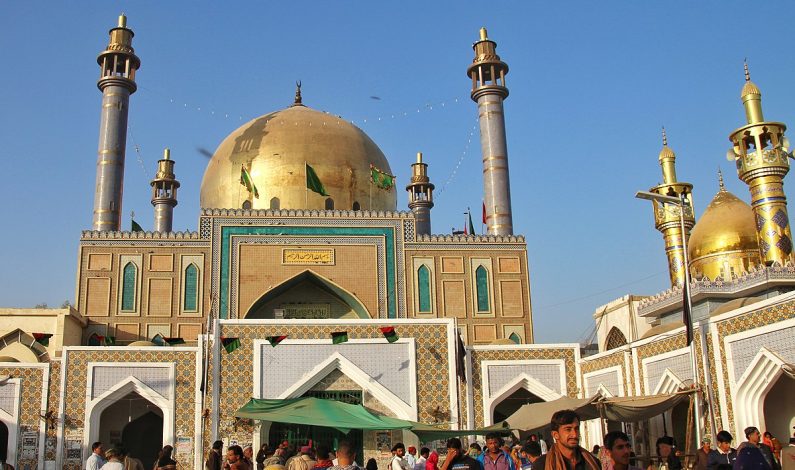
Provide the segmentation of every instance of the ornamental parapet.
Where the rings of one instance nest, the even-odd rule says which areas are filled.
[[[458,243],[464,244],[471,243],[525,243],[525,238],[521,235],[445,235],[417,235],[415,242]]]
[[[409,211],[401,211],[341,210],[294,209],[282,209],[278,210],[266,209],[229,209],[203,208],[200,212],[202,217],[303,217],[328,218],[413,218],[414,214]]]
[[[694,301],[708,297],[727,297],[740,295],[747,296],[760,291],[767,285],[778,284],[786,284],[795,285],[795,265],[789,262],[783,266],[778,264],[768,267],[759,265],[740,275],[728,280],[718,277],[712,281],[706,277],[691,281],[690,287],[691,297]],[[675,286],[664,291],[647,297],[640,301],[638,307],[638,316],[657,316],[657,314],[665,313],[675,308],[680,308],[683,300],[683,287]]]
[[[162,239],[171,240],[196,240],[200,239],[199,232],[186,231],[170,232],[156,232],[144,231],[140,232],[122,231],[100,231],[86,230],[81,232],[81,240],[116,240],[121,239],[152,240]]]

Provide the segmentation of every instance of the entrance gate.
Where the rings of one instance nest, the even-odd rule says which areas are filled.
[[[347,435],[333,428],[300,424],[278,423],[274,422],[270,428],[268,439],[270,448],[274,448],[285,441],[298,450],[312,441],[314,448],[319,442],[328,445],[331,450],[336,449],[339,441],[347,439],[353,444],[356,455],[357,463],[362,464],[363,448],[363,432],[359,429],[352,429]],[[358,405],[362,404],[362,391],[348,390],[344,391],[308,391],[303,396],[338,401],[350,404]]]

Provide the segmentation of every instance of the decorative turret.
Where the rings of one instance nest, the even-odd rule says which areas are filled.
[[[431,235],[431,223],[430,210],[434,206],[433,199],[433,191],[435,187],[430,181],[427,175],[427,164],[422,161],[422,152],[417,152],[417,162],[412,164],[412,174],[410,182],[405,188],[408,192],[409,200],[408,206],[415,215],[416,234],[421,235]]]
[[[680,218],[681,206],[674,204],[664,203],[653,200],[655,228],[663,234],[668,261],[671,286],[682,286],[685,281],[685,258],[684,253],[685,241],[695,223],[692,196],[692,184],[677,181],[675,166],[675,153],[668,147],[667,136],[663,127],[662,135],[663,147],[659,154],[659,160],[663,176],[663,183],[650,189],[651,192],[667,196],[680,197],[684,195],[688,202],[683,214],[684,218],[685,234],[682,233],[682,224]]]
[[[488,38],[486,28],[480,28],[480,40],[474,43],[475,57],[467,72],[472,81],[471,99],[478,103],[483,169],[484,191],[484,202],[486,210],[486,221],[489,235],[509,235],[513,233],[508,159],[503,104],[509,93],[505,83],[505,76],[508,72],[508,65],[502,61],[496,52],[496,43]]]
[[[760,90],[750,79],[747,63],[745,63],[745,83],[742,89],[741,97],[745,111],[747,124],[732,132],[729,137],[734,146],[726,156],[735,162],[739,179],[749,186],[761,258],[763,263],[769,266],[775,263],[781,265],[793,260],[793,245],[782,178],[789,172],[789,141],[784,135],[787,126],[783,123],[765,121],[763,116]]]
[[[158,161],[158,170],[154,178],[151,182],[152,190],[152,197],[151,202],[154,207],[154,231],[161,232],[172,232],[173,209],[177,204],[177,189],[181,184],[176,180],[174,172],[174,161],[170,159],[170,150],[166,148],[162,159]]]
[[[97,61],[102,70],[97,85],[103,96],[99,138],[93,219],[93,229],[100,231],[113,231],[120,230],[123,189],[123,183],[129,96],[136,91],[135,74],[140,65],[140,60],[135,54],[132,45],[133,31],[126,27],[126,15],[119,15],[118,26],[109,31],[110,37],[109,43],[105,50],[99,54]]]

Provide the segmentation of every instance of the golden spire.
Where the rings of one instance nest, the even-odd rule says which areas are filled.
[[[302,101],[301,88],[302,84],[300,80],[299,80],[297,81],[296,82],[296,90],[295,95],[294,102],[293,106],[303,106]]]
[[[667,135],[664,126],[662,128],[662,137],[663,147],[659,154],[659,161],[662,168],[663,176],[663,180],[665,184],[670,184],[676,182],[675,159],[675,153],[668,146]]]
[[[480,39],[481,41],[486,40],[488,40],[487,30],[486,27],[482,27],[480,30]]]
[[[719,167],[718,170],[719,188],[719,192],[726,192],[722,172]]]
[[[118,18],[118,27],[122,28],[126,28],[127,20],[127,18],[124,12],[122,12]]]

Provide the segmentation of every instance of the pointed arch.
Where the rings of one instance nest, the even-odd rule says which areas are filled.
[[[476,293],[476,305],[478,313],[490,312],[489,289],[489,275],[487,269],[483,265],[479,265],[476,269],[475,273]]]
[[[121,307],[122,311],[136,311],[137,284],[138,268],[134,262],[130,261],[125,264],[122,273],[122,284]]]
[[[484,396],[484,423],[487,427],[492,424],[492,417],[495,409],[498,404],[518,390],[522,388],[526,390],[544,401],[552,401],[561,398],[563,395],[556,391],[551,389],[526,373],[522,373],[507,383],[496,392],[489,391],[489,397]]]
[[[787,365],[783,359],[765,347],[762,347],[751,362],[736,384],[735,397],[733,401],[735,413],[736,432],[741,436],[744,428],[750,426],[756,426],[761,429],[767,429],[764,414],[764,404],[766,395],[774,386],[784,372]]]
[[[311,270],[307,269],[267,291],[255,301],[252,304],[247,310],[244,318],[257,318],[249,316],[255,313],[271,301],[290,290],[292,288],[304,282],[308,282],[325,291],[335,296],[349,307],[360,318],[368,319],[373,318],[368,310],[360,300],[353,294],[346,289],[321,275]]]
[[[512,332],[509,336],[509,340],[516,344],[520,344],[522,343],[522,339],[521,338],[516,332]]]
[[[199,277],[199,270],[195,263],[191,263],[185,268],[184,277],[184,286],[183,311],[194,312],[198,310],[198,299]]]
[[[334,208],[334,201],[333,199],[329,197],[330,198],[325,199],[325,209],[328,210],[333,210]]]
[[[609,330],[605,342],[604,351],[618,348],[627,344],[628,344],[626,337],[621,330],[614,326]]]
[[[280,210],[280,199],[277,197],[272,197],[269,202],[269,206],[270,210]]]
[[[421,264],[417,270],[418,301],[418,313],[428,313],[432,312],[431,303],[431,276],[429,268],[425,264]]]
[[[0,355],[13,357],[21,362],[49,362],[50,358],[46,347],[37,342],[33,336],[18,328],[0,337]]]
[[[663,374],[657,384],[652,395],[665,394],[672,394],[686,387],[684,381],[674,374],[670,369],[666,368]]]

